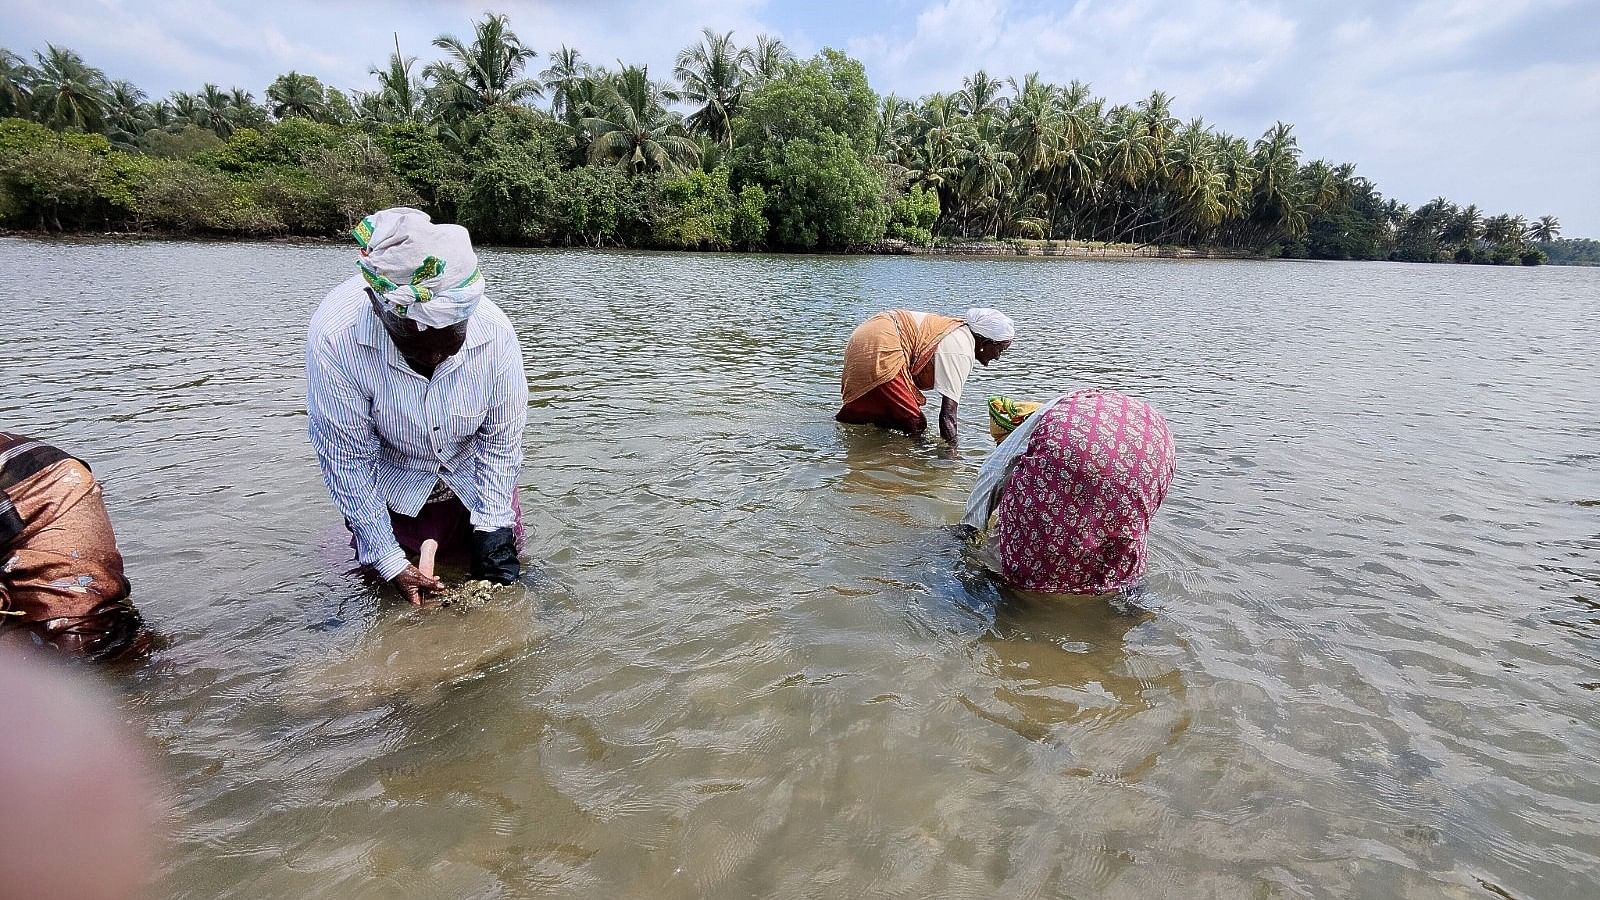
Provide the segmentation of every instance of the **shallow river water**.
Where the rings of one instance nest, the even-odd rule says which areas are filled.
[[[1248,262],[989,260],[485,252],[490,289],[520,329],[532,395],[521,494],[538,579],[482,608],[414,612],[355,573],[304,433],[302,339],[317,299],[354,268],[350,249],[333,245],[0,241],[7,271],[0,427],[36,434],[86,458],[103,479],[139,606],[167,643],[145,663],[106,675],[167,776],[170,840],[160,895],[178,898],[535,897],[1594,897],[1600,871],[1600,270]],[[1152,573],[1140,609],[1010,599],[949,532],[989,444],[980,401],[997,392],[1028,399],[1091,383],[1139,394],[1167,414],[1178,446],[1178,477],[1152,534]],[[977,303],[1008,309],[1022,332],[1012,352],[970,381],[961,455],[833,421],[842,346],[856,321],[892,304],[953,312]]]

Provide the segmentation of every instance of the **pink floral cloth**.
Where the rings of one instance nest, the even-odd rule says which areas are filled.
[[[1165,419],[1146,403],[1114,392],[1086,390],[1071,393],[1046,410],[1008,477],[995,515],[994,542],[1004,579],[1017,588],[1050,593],[1110,593],[1136,582],[1145,574],[1146,535],[1155,512],[1166,496],[1174,474],[1174,446]]]

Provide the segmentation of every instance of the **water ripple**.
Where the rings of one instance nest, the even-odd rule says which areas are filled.
[[[1585,897],[1600,878],[1600,695],[1596,355],[1579,323],[1596,320],[1596,272],[1366,264],[1087,262],[485,251],[491,291],[520,328],[532,394],[522,495],[544,580],[494,608],[420,618],[356,575],[304,436],[301,341],[315,301],[353,265],[339,246],[0,240],[12,285],[0,420],[81,453],[103,479],[141,605],[169,642],[126,686],[128,707],[164,755],[174,811],[166,893],[176,897],[1443,896]],[[1150,398],[1172,421],[1180,473],[1153,536],[1151,579],[1138,607],[1031,605],[1007,596],[942,528],[955,520],[988,441],[972,401],[961,455],[832,422],[840,349],[863,316],[899,302],[940,311],[993,303],[1016,316],[1022,336],[1011,354],[973,377],[970,394],[1038,397],[1090,382]]]

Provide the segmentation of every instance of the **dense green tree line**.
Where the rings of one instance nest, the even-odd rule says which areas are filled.
[[[1589,239],[1554,239],[1535,244],[1535,248],[1545,254],[1550,262],[1559,265],[1600,266],[1600,241]]]
[[[771,37],[740,47],[731,34],[711,32],[678,54],[670,81],[658,79],[644,66],[597,67],[566,46],[539,58],[502,16],[488,15],[465,37],[442,35],[432,43],[440,58],[424,65],[398,45],[372,72],[373,88],[345,93],[297,71],[279,76],[262,95],[210,84],[153,101],[128,82],[111,80],[72,51],[50,45],[29,60],[0,51],[0,225],[50,230],[125,229],[253,235],[338,233],[375,207],[413,203],[495,242],[698,248],[851,249],[893,240],[1042,239],[1199,246],[1322,258],[1537,263],[1560,232],[1556,219],[1491,216],[1438,199],[1413,210],[1384,197],[1351,166],[1304,160],[1290,126],[1280,123],[1253,142],[1172,115],[1170,98],[1159,91],[1132,105],[1110,105],[1082,84],[1052,85],[1033,75],[1003,82],[980,70],[955,90],[912,101],[875,94],[860,63],[832,49],[802,61]]]

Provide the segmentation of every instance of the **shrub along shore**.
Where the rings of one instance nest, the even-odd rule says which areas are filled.
[[[707,246],[688,248],[676,247],[605,245],[595,246],[477,242],[479,247],[510,249],[582,249],[651,252],[715,252],[804,253],[824,255],[947,256],[982,257],[1040,257],[1086,259],[1241,259],[1264,260],[1270,257],[1246,251],[1211,248],[1016,239],[983,241],[956,241],[936,240],[924,245],[888,238],[866,245],[845,249],[817,249],[803,251]],[[324,235],[283,234],[269,235],[240,235],[210,232],[150,230],[138,231],[59,230],[0,228],[0,237],[42,239],[100,241],[110,240],[227,242],[246,241],[283,244],[344,245],[351,239],[348,234]]]
[[[1171,98],[1159,91],[1132,105],[1110,105],[1079,82],[1054,86],[1033,75],[1004,82],[979,70],[955,90],[910,101],[873,92],[860,63],[832,49],[802,61],[764,35],[745,48],[715,31],[679,54],[670,80],[658,80],[643,66],[596,67],[565,46],[539,60],[502,15],[474,22],[472,36],[438,36],[439,59],[424,64],[396,46],[368,89],[343,92],[297,71],[276,78],[260,102],[247,90],[209,84],[156,101],[53,44],[25,59],[0,49],[0,229],[259,237],[342,235],[374,208],[409,204],[468,227],[487,245],[1066,256],[1247,256],[1538,264],[1560,233],[1555,217],[1492,216],[1438,197],[1414,210],[1382,195],[1350,165],[1303,159],[1291,126],[1279,123],[1253,142],[1172,115]]]

